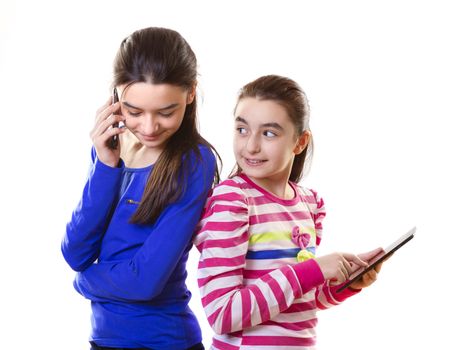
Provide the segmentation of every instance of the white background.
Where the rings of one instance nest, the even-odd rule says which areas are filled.
[[[341,306],[320,313],[318,349],[452,349],[461,343],[463,303],[462,291],[463,179],[463,130],[464,55],[463,50],[464,14],[456,1],[239,1],[75,1],[4,1],[0,4],[0,115],[4,123],[0,138],[2,154],[0,242],[1,294],[1,349],[86,349],[89,330],[89,304],[71,287],[74,274],[61,257],[60,244],[65,225],[79,197],[87,170],[91,144],[88,136],[96,110],[109,96],[112,62],[120,41],[135,30],[148,26],[165,26],[181,32],[198,56],[200,76],[200,125],[203,135],[219,149],[224,161],[224,178],[233,165],[231,146],[232,111],[239,86],[263,74],[276,73],[294,78],[307,91],[312,109],[311,124],[315,142],[315,155],[310,174],[302,183],[317,190],[324,197],[328,213],[320,255],[337,250],[360,252],[391,242],[415,224],[418,228],[416,238],[385,264],[377,283]],[[198,254],[192,249],[188,282],[193,294],[192,307],[202,322],[205,344],[210,345],[211,333],[200,306],[194,277]]]

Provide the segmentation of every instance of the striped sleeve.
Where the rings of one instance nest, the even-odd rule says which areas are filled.
[[[243,273],[245,268],[249,234],[248,211],[247,199],[237,183],[232,180],[227,180],[214,189],[206,205],[199,229],[194,241],[201,254],[198,272],[198,281],[201,299],[208,320],[214,331],[218,334],[223,334],[237,331],[263,323],[287,309],[295,299],[300,298],[304,292],[294,269],[288,265],[265,274],[251,284],[243,285]]]
[[[319,196],[317,192],[313,190],[309,190],[314,198],[314,200],[315,204],[313,208],[311,208],[311,214],[315,225],[316,237],[316,245],[319,246],[322,238],[322,234],[323,230],[322,222],[326,215],[325,205],[323,199]]]
[[[317,309],[324,310],[339,304],[348,298],[360,292],[348,288],[338,294],[336,291],[339,287],[338,285],[334,286],[329,285],[329,281],[325,281],[325,283],[317,286],[315,293]],[[316,191],[310,190],[313,197],[314,206],[311,209],[312,217],[315,224],[316,236],[316,244],[319,245],[321,241],[323,229],[322,222],[326,215],[325,205],[323,200]]]
[[[324,310],[332,307],[333,306],[338,305],[345,300],[350,297],[359,293],[362,290],[355,290],[348,288],[345,289],[341,292],[335,292],[340,287],[339,285],[331,286],[329,285],[329,281],[326,281],[324,284],[319,286],[316,290],[316,305],[318,310]]]

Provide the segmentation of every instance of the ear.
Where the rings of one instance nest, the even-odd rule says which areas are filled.
[[[196,93],[197,82],[195,82],[189,90],[188,92],[187,99],[187,104],[191,104],[193,101],[195,97]]]
[[[310,131],[309,130],[305,130],[300,136],[298,136],[297,142],[295,147],[293,151],[295,155],[297,155],[301,153],[307,146],[312,136]]]

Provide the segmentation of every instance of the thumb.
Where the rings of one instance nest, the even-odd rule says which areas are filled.
[[[379,247],[371,251],[359,254],[358,255],[362,260],[367,261],[371,260],[378,255],[382,254],[384,252],[383,248]]]

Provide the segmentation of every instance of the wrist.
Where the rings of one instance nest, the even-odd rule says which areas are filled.
[[[355,288],[351,286],[349,286],[346,288],[353,292],[359,292],[364,288]]]
[[[116,160],[109,161],[100,159],[97,155],[98,162],[102,165],[108,168],[121,168],[123,163],[122,159],[120,158],[119,158],[115,161]]]
[[[319,265],[315,259],[311,259],[292,266],[294,270],[300,283],[300,285],[304,294],[308,292],[312,289],[321,284],[325,281],[324,277]]]

